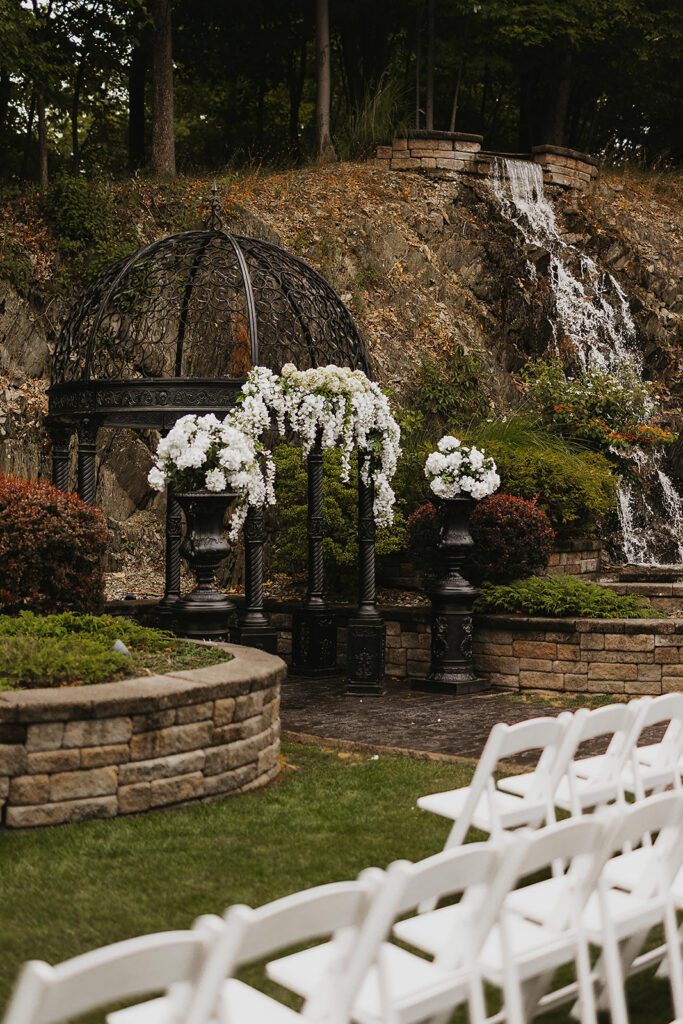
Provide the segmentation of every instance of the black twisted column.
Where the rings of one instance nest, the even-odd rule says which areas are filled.
[[[385,624],[377,609],[376,602],[376,557],[375,548],[376,528],[374,516],[374,486],[363,481],[359,463],[358,486],[359,605],[354,616],[349,620],[347,660],[347,693],[354,694],[383,695],[384,690],[385,664]]]
[[[254,647],[274,654],[277,653],[277,630],[272,627],[268,617],[264,612],[263,584],[264,578],[263,551],[265,536],[265,517],[263,508],[250,508],[247,514],[244,531],[245,563],[245,610],[240,623],[240,643],[246,646]]]
[[[477,592],[463,574],[474,545],[469,528],[469,518],[475,502],[468,497],[461,497],[439,500],[437,505],[441,527],[438,547],[442,569],[440,577],[429,593],[432,604],[431,659],[430,669],[426,677],[411,680],[412,688],[459,694],[476,693],[487,688],[483,680],[477,676],[472,657],[473,621],[473,604]]]
[[[96,489],[96,445],[98,425],[92,420],[86,419],[78,426],[78,495],[82,500],[91,505],[95,505]]]
[[[157,616],[160,624],[166,628],[170,628],[174,625],[176,605],[180,598],[181,564],[182,510],[175,496],[173,484],[168,483],[167,496],[165,530],[165,583],[164,596],[157,607]]]
[[[52,441],[52,483],[61,490],[66,492],[70,491],[70,445],[73,432],[71,427],[61,425],[52,425],[49,430]]]
[[[336,671],[337,646],[335,617],[324,599],[323,524],[323,461],[321,435],[319,431],[314,445],[308,457],[307,471],[308,481],[308,584],[307,600],[303,608],[293,614],[293,671],[299,675],[316,677],[334,675]]]

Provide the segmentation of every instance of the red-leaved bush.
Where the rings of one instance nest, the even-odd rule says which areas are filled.
[[[108,533],[101,511],[86,504],[74,495],[63,492],[46,481],[31,481],[11,476],[0,475],[0,612],[12,613],[24,610],[46,613],[68,610],[87,613],[102,612],[104,596],[104,569]]]
[[[475,507],[470,520],[470,530],[475,543],[474,560],[483,579],[503,582],[533,575],[546,568],[555,537],[547,515],[534,501],[502,493],[497,493],[483,500]]]

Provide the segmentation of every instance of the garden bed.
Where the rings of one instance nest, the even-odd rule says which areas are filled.
[[[228,660],[232,657],[227,652],[181,640],[163,631],[146,628],[124,617],[77,615],[70,613],[42,616],[24,612],[17,616],[0,616],[0,691],[101,683],[126,678],[192,669]]]
[[[220,645],[221,663],[196,669],[99,684],[0,693],[0,822],[10,829],[104,818],[245,791],[264,785],[278,773],[279,733],[279,688],[286,669],[281,660],[256,650],[232,645]]]

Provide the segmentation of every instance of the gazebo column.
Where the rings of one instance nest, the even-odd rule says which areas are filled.
[[[263,550],[265,538],[265,518],[263,509],[250,508],[247,514],[244,531],[245,565],[245,611],[240,623],[240,643],[272,653],[277,653],[277,630],[272,627],[268,617],[264,612],[263,581],[264,583]]]
[[[181,561],[180,551],[182,532],[182,512],[180,506],[175,497],[173,484],[169,484],[167,490],[167,497],[165,527],[165,583],[164,596],[159,604],[157,612],[161,625],[170,628],[174,623],[174,612],[175,606],[180,597]]]
[[[336,665],[337,645],[335,617],[324,599],[323,524],[323,461],[321,433],[319,429],[313,448],[308,457],[307,471],[308,491],[308,584],[307,599],[303,608],[293,614],[293,671],[298,675],[315,677],[335,675],[337,671]]]
[[[79,423],[78,432],[78,495],[82,500],[91,505],[95,505],[96,489],[96,445],[98,426],[93,420],[87,419]]]
[[[49,431],[52,441],[52,483],[61,490],[66,492],[70,491],[70,448],[73,431],[71,427],[62,424],[50,426]]]
[[[374,518],[374,486],[363,481],[359,463],[358,486],[358,539],[359,561],[359,606],[354,616],[349,620],[347,656],[347,693],[354,694],[383,695],[384,690],[385,666],[385,624],[376,607],[376,553],[375,548],[376,526]]]

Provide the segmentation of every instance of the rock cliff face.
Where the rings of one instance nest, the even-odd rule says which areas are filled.
[[[547,253],[527,247],[514,227],[501,216],[487,181],[463,176],[455,181],[436,181],[419,174],[390,172],[371,164],[347,164],[250,177],[230,184],[222,192],[228,230],[268,238],[297,253],[322,272],[349,305],[367,341],[373,367],[380,382],[400,392],[412,378],[421,353],[447,351],[457,344],[478,351],[487,369],[486,387],[493,402],[503,408],[514,397],[514,373],[530,355],[544,353],[550,341],[554,298],[547,279]],[[683,181],[673,176],[603,176],[591,194],[578,196],[554,190],[553,199],[563,235],[615,275],[629,299],[649,374],[670,391],[673,420],[683,392]],[[31,476],[47,472],[49,451],[41,428],[50,351],[66,302],[49,291],[59,263],[44,247],[57,242],[39,213],[26,214],[29,204],[21,208],[25,223],[24,257],[41,270],[40,299],[21,298],[8,280],[0,258],[0,468]],[[98,486],[101,501],[114,521],[126,522],[138,508],[161,512],[160,500],[145,484],[154,437],[101,432]],[[170,230],[155,217],[149,190],[162,197],[164,186],[145,185],[147,200],[140,204],[138,232],[141,244]],[[187,182],[187,196],[208,193],[209,183]],[[32,251],[35,238],[41,239],[41,254]],[[535,278],[529,275],[528,261],[536,266]],[[14,241],[21,236],[14,217]]]

